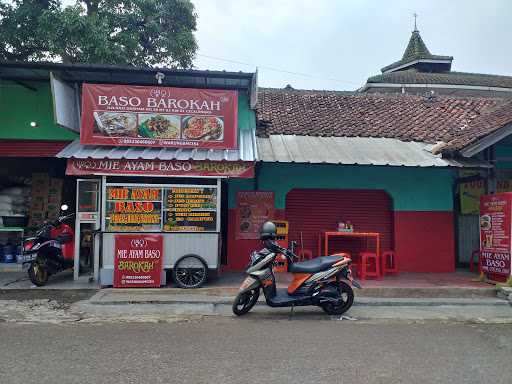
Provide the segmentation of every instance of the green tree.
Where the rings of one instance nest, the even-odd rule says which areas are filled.
[[[191,67],[197,46],[194,34],[197,16],[190,0],[81,0],[72,5],[63,7],[60,0],[18,0],[10,1],[0,0],[0,59],[26,61],[51,60],[59,60],[65,63],[86,63],[143,66],[166,65],[164,66],[187,68]]]

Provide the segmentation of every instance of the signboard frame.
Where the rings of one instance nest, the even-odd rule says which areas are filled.
[[[133,230],[121,231],[106,231],[107,205],[107,187],[123,187],[154,188],[161,189],[161,209],[160,213],[161,217],[159,230],[145,231],[139,232],[148,234],[155,233],[220,233],[221,213],[221,184],[220,179],[217,179],[217,184],[159,184],[137,183],[108,183],[105,179],[103,183],[102,204],[102,211],[101,226],[102,232],[109,233],[107,232],[124,234],[133,233]],[[215,230],[195,231],[163,231],[164,213],[164,190],[172,188],[211,188],[216,189],[216,217]]]

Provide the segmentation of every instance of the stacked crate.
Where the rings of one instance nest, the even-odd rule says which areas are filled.
[[[276,241],[278,245],[284,248],[288,248],[288,230],[289,226],[288,221],[282,220],[272,220],[276,226]],[[275,260],[274,272],[281,273],[286,273],[288,269],[288,265],[286,257],[283,255],[278,255]]]

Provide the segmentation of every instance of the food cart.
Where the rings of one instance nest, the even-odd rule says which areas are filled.
[[[192,89],[95,84],[83,84],[82,121],[80,129],[80,141],[75,141],[57,155],[67,159],[66,175],[77,176],[76,237],[81,238],[85,230],[93,234],[94,276],[102,286],[127,287],[157,287],[166,284],[170,273],[178,286],[186,288],[200,287],[211,273],[219,270],[222,238],[221,214],[223,209],[222,196],[223,178],[254,178],[255,152],[239,149],[239,142],[255,143],[254,129],[239,129],[237,121],[238,92],[232,90]],[[79,255],[81,251],[78,241],[74,252]],[[79,277],[77,264],[75,279]]]

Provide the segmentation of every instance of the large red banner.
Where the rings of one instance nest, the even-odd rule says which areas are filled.
[[[223,90],[120,85],[102,84],[82,84],[82,117],[80,133],[80,143],[87,144],[126,146],[140,146],[232,149],[237,147],[237,91]]]
[[[142,287],[159,287],[161,280],[162,263],[163,255],[163,235],[138,234],[136,235],[115,235],[114,281],[113,286],[117,288]]]
[[[137,160],[121,159],[117,160],[113,159],[80,159],[70,158],[67,162],[66,174],[75,176],[96,175],[136,175],[159,176],[202,176],[225,177],[250,178],[254,177],[254,164],[250,162],[233,162],[219,161],[169,160]]]
[[[500,193],[498,194],[481,196],[480,207],[480,223],[481,267],[483,271],[496,275],[509,276],[511,272],[511,232],[512,228],[511,224],[512,206],[512,193]]]
[[[260,234],[261,227],[264,222],[273,218],[274,214],[274,192],[268,191],[237,191],[236,234],[236,239],[258,239]]]

